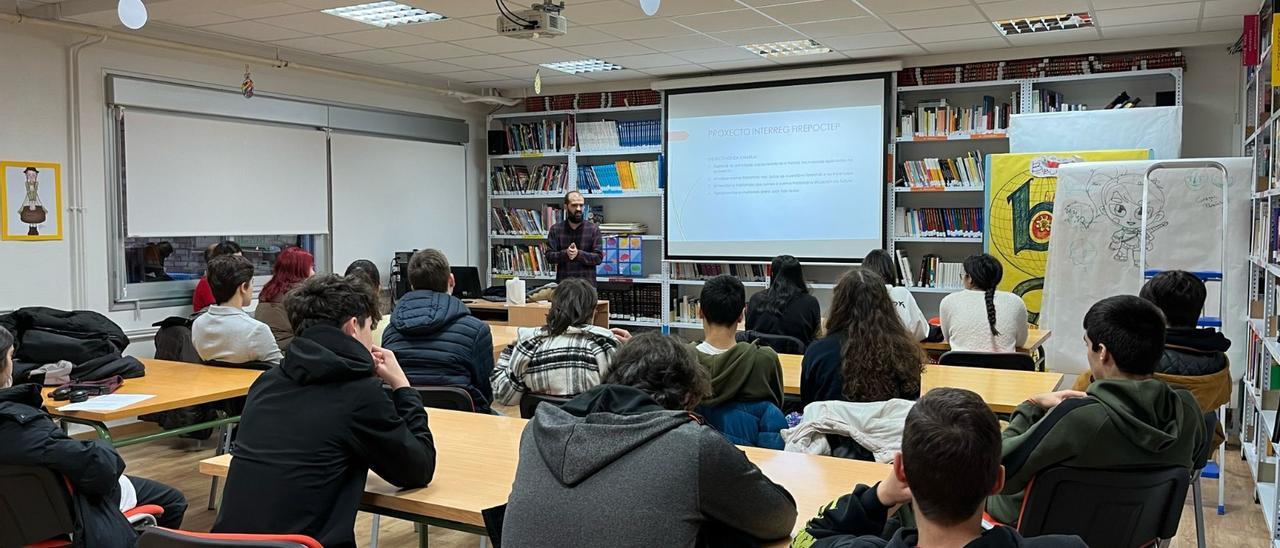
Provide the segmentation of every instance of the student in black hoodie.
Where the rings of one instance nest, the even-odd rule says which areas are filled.
[[[996,418],[979,395],[966,390],[953,388],[936,388],[919,399],[906,418],[901,452],[896,455],[892,471],[886,479],[874,486],[858,485],[850,495],[843,496],[822,509],[793,540],[792,548],[907,548],[921,546],[932,548],[1084,548],[1086,544],[1076,536],[1047,536],[1024,538],[1014,529],[1000,525],[985,531],[982,522],[987,495],[999,493],[1004,485],[1004,469],[1001,463],[1001,436]],[[887,517],[891,507],[912,502],[912,510],[918,529],[906,529]]]
[[[354,521],[369,469],[399,488],[425,487],[434,475],[436,451],[419,394],[412,389],[394,354],[372,344],[372,325],[380,319],[375,293],[361,280],[323,274],[306,280],[288,294],[285,305],[297,334],[280,366],[264,373],[251,386],[242,418],[220,512],[213,532],[303,534],[311,536],[328,548],[354,547]]]

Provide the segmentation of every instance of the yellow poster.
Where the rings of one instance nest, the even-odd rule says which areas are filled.
[[[1041,307],[1041,298],[1053,217],[1053,202],[1056,191],[1058,166],[1062,164],[1095,161],[1144,160],[1149,159],[1149,149],[1051,153],[1027,153],[990,155],[986,158],[990,183],[986,188],[987,218],[986,250],[1003,264],[1003,277],[998,289],[1020,295],[1026,304],[1031,322],[1036,324]]]
[[[1273,87],[1280,86],[1280,55],[1276,55],[1274,48],[1271,57],[1271,84]],[[1276,44],[1280,44],[1277,40],[1280,36],[1280,17],[1272,16],[1271,42],[1273,49]]]

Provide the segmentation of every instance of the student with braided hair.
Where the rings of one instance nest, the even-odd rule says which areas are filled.
[[[977,254],[964,259],[962,280],[966,289],[949,295],[942,300],[940,307],[941,329],[952,350],[992,352],[1012,352],[1025,343],[1028,333],[1027,310],[1023,301],[1020,297],[1009,292],[995,290],[1004,275],[1002,265],[989,254]]]

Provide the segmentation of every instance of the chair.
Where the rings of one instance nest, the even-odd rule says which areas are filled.
[[[160,527],[150,527],[143,531],[137,544],[138,548],[322,548],[321,544],[310,536],[291,534],[247,534],[225,533],[202,533],[177,530]]]
[[[1034,358],[1029,354],[1018,352],[1003,353],[960,351],[949,351],[942,354],[937,361],[941,365],[947,365],[1021,371],[1036,371],[1036,364]]]
[[[734,339],[738,342],[758,342],[773,349],[780,354],[804,354],[806,347],[805,343],[795,337],[763,333],[756,331],[749,330],[737,332]]]
[[[425,407],[471,412],[475,412],[474,402],[469,392],[464,388],[456,386],[416,386],[412,388],[419,393]]]
[[[1121,548],[1147,546],[1176,535],[1192,472],[1185,467],[1121,470],[1082,469],[1067,467],[1052,467],[1040,472],[1027,487],[1017,528],[1024,537],[1048,534],[1078,534],[1087,545]]]
[[[520,409],[521,418],[530,419],[534,416],[537,406],[544,402],[554,406],[559,407],[573,398],[569,397],[555,396],[550,395],[530,393],[521,394]]]
[[[30,548],[53,548],[73,545],[72,537],[76,532],[76,524],[81,521],[76,514],[70,483],[49,468],[29,466],[0,465],[0,546],[26,546]],[[124,512],[126,519],[136,528],[156,525],[156,516],[163,514],[163,508],[153,505],[142,505]]]

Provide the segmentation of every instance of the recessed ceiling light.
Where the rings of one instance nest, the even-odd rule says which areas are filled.
[[[384,28],[397,25],[412,24],[437,21],[447,18],[443,15],[392,1],[382,1],[321,10],[324,13]]]
[[[622,70],[624,67],[605,61],[597,59],[583,59],[585,60],[566,61],[540,64],[540,66],[556,70],[570,74],[576,74],[590,72],[599,72],[617,70]]]
[[[811,39],[802,40],[754,44],[750,44],[742,46],[746,50],[766,58],[771,57],[796,56],[824,53],[829,53],[831,49]]]
[[[1054,15],[1050,15],[995,21],[991,22],[1004,36],[1013,35],[1091,27],[1095,26],[1089,13],[1085,12]]]

